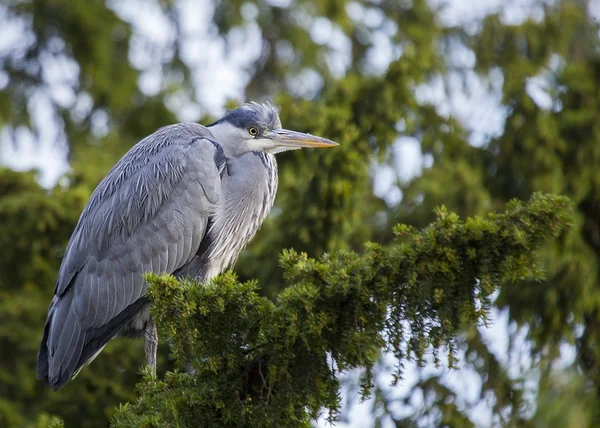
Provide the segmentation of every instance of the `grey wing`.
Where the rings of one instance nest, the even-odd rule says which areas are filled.
[[[221,174],[225,161],[220,147],[211,141],[212,136],[206,128],[195,124],[179,124],[163,128],[135,145],[109,173],[92,195],[69,242],[60,270],[38,357],[38,376],[57,388],[65,384],[77,369],[104,346],[141,307],[145,286],[142,276],[143,272],[171,273],[187,263],[196,253],[205,234],[209,218],[220,196]]]

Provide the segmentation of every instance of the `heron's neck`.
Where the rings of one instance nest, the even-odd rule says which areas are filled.
[[[204,268],[205,279],[209,279],[235,263],[240,253],[249,241],[253,237],[272,208],[277,190],[278,179],[276,159],[273,155],[262,152],[251,152],[241,156],[227,159],[227,173],[223,175],[221,200],[217,207],[217,211],[211,219],[213,224],[207,236],[211,243],[206,255]]]
[[[222,181],[222,204],[221,209],[225,210],[227,214],[223,217],[230,224],[244,224],[249,226],[253,223],[246,231],[251,235],[246,238],[251,238],[270,211],[274,203],[278,182],[278,174],[276,161],[274,156],[263,152],[251,152],[242,156],[228,160],[227,165],[228,172]]]

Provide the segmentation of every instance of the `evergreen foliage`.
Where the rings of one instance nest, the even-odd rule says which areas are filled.
[[[394,229],[399,242],[388,247],[369,243],[362,255],[345,251],[326,254],[317,260],[291,250],[283,253],[280,260],[285,280],[284,288],[274,302],[258,294],[258,284],[252,281],[240,283],[233,273],[225,274],[205,284],[153,274],[146,275],[154,305],[153,313],[163,335],[171,341],[174,355],[183,362],[188,362],[190,374],[168,373],[164,380],[156,381],[147,375],[138,388],[141,396],[134,404],[122,406],[114,419],[115,426],[157,427],[162,426],[309,426],[323,408],[329,409],[329,419],[334,420],[339,409],[339,372],[360,367],[366,368],[361,394],[370,395],[373,366],[381,348],[397,356],[399,363],[394,377],[400,380],[404,363],[413,360],[422,365],[425,352],[432,347],[435,356],[447,349],[451,363],[455,357],[454,338],[463,326],[485,323],[491,295],[501,284],[531,277],[539,281],[542,275],[535,266],[535,252],[546,238],[558,235],[571,220],[567,198],[535,194],[526,206],[515,200],[508,205],[506,213],[469,218],[464,222],[441,206],[436,212],[436,219],[423,231],[401,224]]]

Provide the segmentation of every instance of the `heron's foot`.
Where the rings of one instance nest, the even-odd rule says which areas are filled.
[[[147,363],[151,370],[153,377],[156,378],[156,359],[158,344],[158,335],[156,326],[151,319],[149,320],[146,325],[144,332],[145,352]]]

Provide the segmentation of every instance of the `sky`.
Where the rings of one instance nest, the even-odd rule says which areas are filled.
[[[203,113],[222,114],[225,100],[233,98],[241,101],[247,78],[243,70],[260,54],[260,33],[256,26],[248,25],[246,31],[231,34],[233,50],[226,53],[225,43],[214,34],[211,2],[185,0],[180,3],[184,38],[181,46],[183,58],[193,71],[195,94],[177,95],[168,103],[177,113],[180,120],[189,120]],[[24,130],[17,130],[18,148],[13,145],[7,130],[0,131],[0,162],[17,170],[38,169],[43,186],[52,187],[68,169],[65,146],[57,142],[60,138],[50,106],[50,100],[74,106],[83,112],[92,106],[88,96],[75,94],[69,83],[77,77],[77,66],[66,59],[48,59],[45,76],[50,90],[33,96],[30,104],[39,138]],[[132,0],[125,2],[112,0],[108,3],[124,19],[132,23],[135,30],[129,58],[133,65],[143,71],[139,81],[140,88],[147,94],[157,93],[162,83],[160,61],[169,59],[169,48],[174,32],[158,7],[151,7],[146,0]],[[441,113],[454,116],[472,131],[471,144],[480,145],[502,130],[505,112],[500,103],[501,78],[490,88],[473,74],[469,79],[470,93],[457,89],[448,98],[439,83],[435,81],[418,89],[417,95],[420,100],[434,102]],[[442,6],[441,21],[450,25],[460,25],[474,31],[481,19],[491,13],[501,10],[504,22],[516,24],[530,16],[540,18],[543,10],[528,0],[430,0],[433,5]],[[395,144],[390,165],[373,164],[373,190],[392,206],[402,198],[401,190],[395,185],[396,180],[406,181],[420,172],[431,161],[421,155],[419,141],[403,136]],[[376,383],[394,397],[406,396],[420,376],[443,375],[445,383],[460,394],[463,403],[477,403],[481,383],[474,371],[464,366],[458,371],[449,370],[443,362],[438,369],[429,364],[422,371],[413,365],[407,367],[404,381],[396,388],[390,387],[391,373],[383,368],[376,378]],[[513,353],[508,353],[508,332],[514,326],[509,326],[507,314],[493,310],[489,327],[480,329],[491,350],[508,366],[515,377],[531,366],[526,351],[525,331],[517,332],[522,345]],[[341,75],[348,60],[349,44],[326,20],[318,20],[311,24],[311,35],[315,40],[328,41],[333,48],[331,63],[336,65],[335,73]],[[372,399],[359,404],[357,392],[350,386],[343,392],[348,417],[347,421],[336,423],[338,427],[366,426],[371,419]],[[0,55],[24,42],[22,23],[3,21],[3,10],[0,5],[0,21],[3,27],[0,42]],[[372,72],[383,71],[398,54],[382,34],[370,58]],[[487,402],[481,401],[471,415],[478,427],[492,426]],[[543,78],[531,82],[529,89],[531,97],[542,107],[549,101],[543,89]],[[309,74],[300,78],[297,91],[301,95],[320,84]],[[453,59],[465,67],[472,67],[474,62],[472,52],[456,52]],[[377,20],[379,16],[366,14],[353,6],[347,11],[354,19]],[[242,9],[243,17],[250,22],[257,12],[251,4]],[[100,115],[93,120],[98,133],[105,132],[106,120]],[[574,357],[573,350],[565,346],[563,350],[563,364],[568,364]],[[345,382],[354,385],[361,372],[355,371],[344,375]],[[592,2],[591,12],[600,19],[600,0]],[[383,356],[382,368],[394,366],[394,357]],[[418,408],[423,398],[414,393],[410,404]],[[411,407],[398,406],[395,410],[399,415],[412,411]],[[0,70],[0,90],[8,83]],[[316,426],[330,426],[322,418]],[[271,0],[284,6],[289,0]],[[202,99],[202,107],[193,100]],[[391,421],[385,421],[384,426],[392,426]]]

